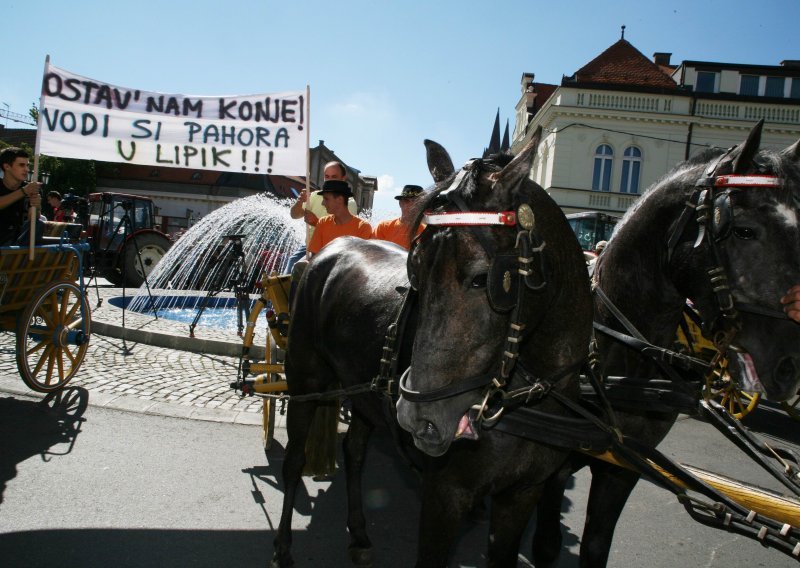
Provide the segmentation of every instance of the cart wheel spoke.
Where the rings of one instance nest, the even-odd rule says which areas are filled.
[[[72,352],[69,348],[68,346],[67,346],[63,348],[63,353],[65,353],[70,360],[70,361],[73,366],[77,366],[80,363],[78,359]]]
[[[73,321],[77,312],[81,305],[80,301],[76,301],[72,306],[68,313],[65,316],[62,321],[63,324],[68,324]]]
[[[35,376],[39,374],[46,361],[51,365],[51,359],[52,345],[48,344],[43,352],[39,358],[37,363],[32,373]]]
[[[35,311],[35,316],[39,316],[43,321],[44,319],[45,328],[55,328],[55,323],[49,312],[45,308],[45,306],[41,306]]]

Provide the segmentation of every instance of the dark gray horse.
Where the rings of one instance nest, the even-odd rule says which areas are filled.
[[[540,187],[528,178],[535,147],[532,143],[512,161],[508,156],[474,161],[457,173],[447,153],[437,144],[426,140],[429,168],[437,183],[423,207],[437,210],[416,246],[408,264],[415,289],[416,309],[394,353],[400,360],[399,368],[412,367],[403,379],[404,387],[426,401],[430,395],[437,399],[429,404],[403,403],[397,411],[402,425],[413,433],[415,444],[433,456],[424,463],[418,567],[444,567],[462,519],[488,495],[492,500],[488,557],[490,566],[516,566],[520,538],[540,496],[546,479],[562,465],[568,453],[501,433],[477,429],[482,401],[497,388],[529,390],[530,403],[563,414],[565,409],[540,393],[549,389],[577,398],[577,368],[585,355],[591,329],[591,301],[583,257],[562,212]],[[284,504],[274,549],[273,566],[291,566],[291,516],[296,491],[306,458],[304,450],[318,399],[296,397],[367,384],[379,374],[386,330],[397,316],[408,284],[406,251],[385,243],[341,237],[326,247],[310,263],[300,282],[293,305],[285,370],[291,399],[287,416],[288,442],[283,470]],[[352,395],[352,420],[344,444],[351,560],[368,566],[373,560],[361,503],[361,473],[367,441],[374,425],[386,420],[396,428],[391,398],[370,393]],[[458,213],[474,227],[454,226],[455,218],[441,216]],[[476,443],[450,443],[459,438],[478,438]]]
[[[727,356],[735,379],[762,385],[767,397],[778,402],[797,393],[800,380],[800,326],[783,317],[779,300],[792,285],[800,282],[800,209],[800,142],[780,153],[759,150],[762,123],[757,124],[744,143],[727,152],[710,151],[679,166],[648,191],[624,217],[599,260],[594,279],[597,286],[651,344],[671,348],[687,297],[702,314],[704,331]],[[581,566],[606,566],[615,526],[628,497],[640,475],[599,461],[591,461],[592,479],[586,522],[581,542]],[[554,565],[561,540],[559,518],[563,486],[572,471],[586,463],[586,458],[579,457],[551,481],[547,501],[540,504],[534,552],[537,567]],[[597,336],[602,375],[651,380],[665,378],[652,359],[601,332]],[[654,448],[673,426],[678,411],[654,410],[634,401],[616,409],[623,432]],[[599,295],[595,295],[596,321],[622,333],[629,333]]]

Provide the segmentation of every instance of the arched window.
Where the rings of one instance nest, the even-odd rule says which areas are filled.
[[[596,191],[609,191],[610,187],[613,156],[613,151],[610,145],[604,144],[597,147],[595,155],[592,185],[592,189]]]
[[[623,158],[620,188],[620,193],[628,193],[635,194],[639,193],[639,185],[642,150],[632,146],[625,149]]]

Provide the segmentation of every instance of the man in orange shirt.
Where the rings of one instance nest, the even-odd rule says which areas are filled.
[[[319,192],[323,199],[323,205],[329,214],[319,219],[308,247],[309,256],[315,255],[328,243],[341,236],[354,236],[369,240],[372,235],[372,229],[369,223],[351,213],[348,209],[348,198],[353,195],[348,182],[341,180],[326,180]]]
[[[394,198],[398,200],[401,211],[401,217],[380,222],[373,231],[373,238],[392,242],[397,244],[407,250],[410,248],[411,240],[410,230],[414,219],[414,203],[418,197],[422,195],[424,191],[422,187],[415,185],[405,185],[400,195]],[[424,226],[420,225],[417,231],[417,235],[424,230]]]

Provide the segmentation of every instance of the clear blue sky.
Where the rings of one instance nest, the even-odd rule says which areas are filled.
[[[0,87],[0,102],[12,112],[23,114],[38,100],[45,57],[49,53],[52,65],[107,83],[144,90],[193,95],[252,94],[311,88],[311,142],[322,140],[347,163],[380,180],[376,209],[396,208],[393,197],[404,183],[430,184],[422,141],[428,137],[446,146],[457,165],[481,153],[488,142],[497,108],[503,125],[513,118],[522,72],[534,72],[538,82],[559,83],[620,38],[620,25],[626,25],[625,38],[649,58],[653,52],[671,52],[673,63],[686,59],[776,65],[783,59],[800,59],[800,0],[763,0],[756,2],[709,0],[632,1],[508,0],[343,0],[337,3],[314,0],[157,0],[117,1],[3,0],[3,47],[6,63]]]

